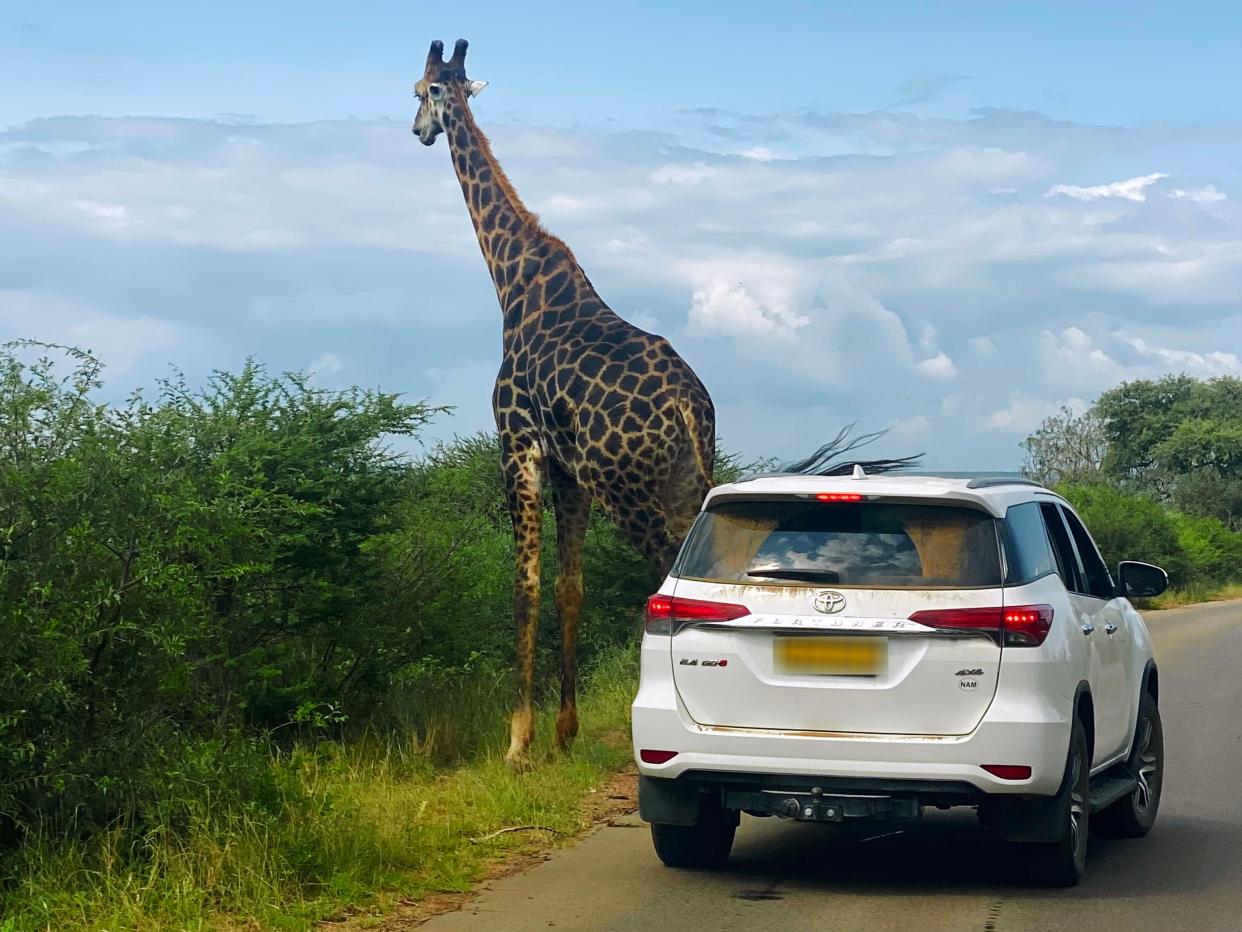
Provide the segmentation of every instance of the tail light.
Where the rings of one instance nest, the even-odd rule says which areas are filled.
[[[648,599],[646,610],[646,631],[655,634],[671,634],[678,624],[690,622],[707,622],[726,621],[746,616],[751,613],[747,607],[739,604],[676,597],[656,593]]]
[[[1006,646],[1037,646],[1043,643],[1050,629],[1054,613],[1053,606],[1046,604],[1007,607],[1005,611],[1004,624],[1005,642]]]
[[[1050,604],[1001,607],[935,609],[921,610],[909,616],[909,620],[940,630],[954,630],[987,634],[999,643],[1013,647],[1034,647],[1043,643],[1050,629],[1054,612]]]
[[[817,493],[814,498],[821,502],[859,502],[863,500],[863,495],[859,493]]]

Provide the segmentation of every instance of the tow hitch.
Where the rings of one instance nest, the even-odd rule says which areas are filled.
[[[730,809],[738,809],[756,815],[768,815],[808,822],[824,822],[910,820],[918,819],[922,811],[918,798],[871,795],[825,795],[821,787],[813,787],[809,792],[768,789],[757,791],[725,790],[724,805]]]

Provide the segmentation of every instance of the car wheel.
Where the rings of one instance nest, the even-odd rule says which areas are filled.
[[[691,826],[651,823],[651,831],[654,848],[661,861],[667,866],[681,868],[719,868],[727,862],[732,846],[739,818],[736,812],[724,809],[716,800],[705,794],[701,802],[698,822]]]
[[[1056,817],[1061,824],[1063,833],[1060,841],[1027,845],[1032,876],[1044,884],[1063,887],[1076,886],[1081,880],[1085,869],[1088,835],[1090,758],[1085,729],[1080,719],[1075,716],[1062,786],[1063,804],[1057,807]]]
[[[1134,792],[1114,803],[1097,816],[1093,827],[1103,834],[1114,837],[1137,838],[1148,834],[1155,822],[1160,804],[1164,762],[1162,725],[1158,707],[1153,697],[1145,693],[1140,701],[1134,741],[1128,765],[1138,784]]]

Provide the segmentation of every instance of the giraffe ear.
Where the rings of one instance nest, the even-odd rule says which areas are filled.
[[[476,97],[485,89],[489,82],[480,80],[471,80],[468,85],[468,96],[472,97]]]

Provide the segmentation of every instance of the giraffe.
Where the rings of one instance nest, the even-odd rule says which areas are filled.
[[[707,389],[666,339],[628,323],[605,304],[566,244],[548,232],[522,202],[473,117],[469,103],[488,83],[466,78],[464,63],[468,43],[461,38],[446,63],[441,41],[432,42],[423,77],[414,87],[419,106],[412,130],[427,147],[443,133],[502,310],[502,358],[492,397],[515,547],[514,613],[516,634],[517,693],[506,760],[517,769],[528,769],[535,724],[532,695],[535,634],[540,602],[540,552],[543,481],[551,488],[556,527],[558,564],[554,600],[561,636],[560,708],[556,722],[557,746],[567,748],[578,731],[576,646],[583,601],[583,549],[591,505],[595,502],[663,576],[711,486],[715,445],[715,411]]]

